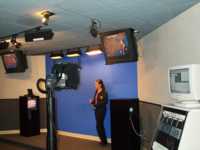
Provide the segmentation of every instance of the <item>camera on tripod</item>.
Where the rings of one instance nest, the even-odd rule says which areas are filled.
[[[56,63],[52,68],[52,69],[51,73],[47,76],[46,80],[44,79],[39,79],[37,82],[37,87],[40,92],[47,94],[47,150],[57,150],[57,143],[56,128],[55,101],[54,92],[55,90],[68,89],[77,89],[80,82],[80,67],[78,64],[72,63]]]

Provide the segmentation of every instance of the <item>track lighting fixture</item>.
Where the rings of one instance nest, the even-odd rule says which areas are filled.
[[[98,36],[99,30],[98,32],[99,28],[101,28],[101,24],[100,20],[96,19],[91,19],[90,33],[92,36],[92,37],[96,38]]]
[[[81,53],[79,49],[70,49],[68,50],[67,51],[66,56],[69,57],[79,57]]]
[[[61,59],[65,56],[64,55],[62,51],[55,51],[50,54],[51,59],[58,60],[56,59]]]
[[[90,56],[92,56],[102,54],[101,47],[100,45],[95,45],[97,46],[92,46],[88,47],[85,53]]]
[[[16,37],[16,35],[13,35],[11,38],[10,43],[11,41],[12,45],[16,46],[14,47],[16,48],[20,48],[21,47],[21,43],[17,42]]]
[[[53,38],[54,34],[52,30],[50,29],[46,29],[48,28],[44,29],[36,28],[36,29],[31,31],[25,32],[25,41],[27,42],[40,41],[45,40],[49,40]]]
[[[17,36],[22,35],[20,34],[24,34],[25,38],[25,41],[28,42],[43,40],[49,40],[53,38],[54,34],[52,30],[50,29],[42,29],[43,26],[36,26],[36,27],[26,30],[22,31],[12,34],[0,37],[0,50],[3,49],[7,49],[9,47],[9,43],[11,43],[11,46],[16,48],[20,48],[22,45],[21,43],[16,40]]]
[[[0,41],[0,50],[3,49],[7,49],[9,46],[9,42],[5,41]]]
[[[48,11],[44,11],[41,13],[42,17],[42,22],[44,25],[48,25],[49,19],[49,17],[55,15],[55,13]]]

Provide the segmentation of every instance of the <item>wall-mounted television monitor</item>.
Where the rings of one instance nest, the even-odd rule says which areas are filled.
[[[193,100],[199,101],[200,99],[200,64],[188,64],[190,65],[177,66],[169,68],[168,74],[169,84],[169,92],[171,97],[179,101],[195,101]]]
[[[137,46],[137,42],[134,33],[134,29],[129,28],[127,29],[122,29],[114,31],[105,32],[100,34],[101,36],[101,40],[104,52],[106,63],[107,64],[121,63],[124,62],[137,61],[138,57]]]
[[[26,56],[22,51],[16,51],[12,52],[9,52],[2,54],[2,59],[6,73],[12,73],[25,72],[25,71],[28,67],[27,63]]]

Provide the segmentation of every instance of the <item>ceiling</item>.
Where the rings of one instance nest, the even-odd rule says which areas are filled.
[[[21,49],[27,52],[31,52],[33,54],[46,52],[54,50],[58,50],[97,44],[100,43],[99,37],[94,38],[90,35],[89,30],[92,18],[95,18],[101,21],[101,28],[98,30],[101,32],[120,29],[121,28],[134,28],[140,32],[136,35],[138,39],[149,33],[187,9],[200,2],[200,0],[125,0],[56,0],[43,0],[39,1],[35,0],[0,0],[0,37],[9,35],[41,25],[41,17],[36,13],[45,10],[53,11],[56,14],[50,18],[48,28],[52,28],[55,33],[53,40],[42,41],[38,42],[25,43],[22,35],[19,39],[22,43]]]

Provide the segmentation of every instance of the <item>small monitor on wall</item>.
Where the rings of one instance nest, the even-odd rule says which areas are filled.
[[[169,68],[168,74],[169,82],[169,90],[171,97],[175,99],[180,101],[191,100],[191,101],[196,100],[200,100],[200,64],[189,64],[191,65],[177,66]]]
[[[130,29],[124,29],[113,31],[112,31],[101,33],[101,39],[103,47],[106,63],[107,64],[121,63],[124,62],[137,61],[138,57],[137,48],[137,43],[136,39],[134,35],[134,30],[129,28]]]
[[[2,55],[2,59],[6,73],[10,73],[25,72],[26,69],[28,68],[27,63],[26,56],[24,55],[22,51],[15,51],[13,52],[9,52]]]

